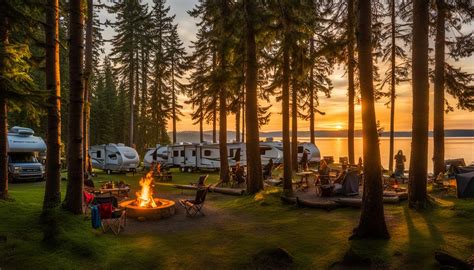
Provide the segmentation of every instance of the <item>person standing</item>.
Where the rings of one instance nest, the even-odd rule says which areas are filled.
[[[394,173],[396,177],[403,177],[404,173],[405,167],[406,158],[402,151],[403,150],[399,150],[397,154],[396,154],[394,158],[395,160],[395,171]]]

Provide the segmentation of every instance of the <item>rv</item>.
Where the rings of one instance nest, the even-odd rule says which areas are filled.
[[[172,165],[171,161],[169,157],[170,154],[168,146],[163,146],[158,144],[155,148],[149,148],[146,153],[143,159],[143,165],[145,169],[147,169],[151,168],[152,164],[155,162],[159,163],[163,166],[168,167],[172,167]],[[155,152],[156,152],[156,156],[154,157]],[[155,158],[156,160],[153,159]]]
[[[8,156],[8,173],[9,181],[22,180],[44,180],[45,176],[45,169],[42,163],[38,160],[38,156],[43,156],[47,148],[43,139],[34,135],[34,131],[32,129],[14,126],[8,133],[8,142],[7,146]]]
[[[111,174],[113,172],[135,172],[138,167],[140,162],[138,154],[136,150],[123,144],[104,144],[90,147],[89,153],[93,168],[104,170],[107,174]]]
[[[321,158],[319,149],[318,148],[315,144],[308,142],[304,142],[302,143],[298,143],[298,160],[300,160],[303,155],[304,150],[308,153],[308,159],[309,163],[319,163]],[[267,138],[266,141],[260,143],[260,145],[271,146],[275,147],[283,152],[283,143],[281,142],[277,142],[273,141],[273,138]]]

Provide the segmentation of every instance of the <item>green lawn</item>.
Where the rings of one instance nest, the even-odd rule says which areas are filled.
[[[444,249],[461,258],[469,257],[474,250],[474,200],[459,200],[452,198],[439,199],[440,207],[421,213],[408,209],[405,203],[400,206],[389,205],[385,207],[391,237],[389,241],[372,240],[348,241],[351,231],[358,222],[359,210],[345,208],[328,212],[323,210],[301,209],[282,204],[279,199],[279,190],[275,189],[253,196],[237,197],[209,194],[207,204],[220,210],[228,216],[235,216],[234,222],[225,222],[207,227],[194,228],[190,225],[188,230],[166,233],[140,233],[116,236],[91,229],[90,220],[85,220],[83,216],[73,216],[61,210],[54,213],[55,219],[40,223],[44,183],[21,183],[10,185],[11,201],[0,202],[0,236],[6,236],[7,241],[0,239],[0,269],[101,269],[224,269],[249,267],[253,255],[264,249],[278,247],[285,248],[295,259],[295,268],[325,269],[341,259],[350,248],[356,253],[368,258],[378,266],[394,269],[431,269],[437,266],[433,254],[436,249]],[[137,188],[139,176],[99,174],[94,180],[121,179]],[[187,183],[196,181],[198,174],[192,174],[173,172],[174,183]],[[181,193],[173,188],[160,186],[157,191],[162,194]],[[56,241],[43,241],[43,230],[57,236]],[[208,183],[215,182],[218,176],[212,173]],[[64,195],[66,182],[62,182]]]

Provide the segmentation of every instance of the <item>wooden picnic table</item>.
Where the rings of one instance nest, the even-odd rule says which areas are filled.
[[[296,188],[301,190],[303,191],[307,191],[309,187],[309,177],[315,175],[315,173],[310,171],[305,171],[301,172],[295,174],[298,176],[300,176],[300,181],[295,182],[296,186]]]
[[[119,197],[129,197],[130,187],[126,186],[128,187],[109,188],[103,188],[99,189],[99,190],[101,194],[106,193],[115,194]]]

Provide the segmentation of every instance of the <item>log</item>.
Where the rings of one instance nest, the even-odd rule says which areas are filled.
[[[328,211],[341,207],[341,205],[331,200],[323,201],[312,201],[301,199],[298,196],[296,199],[296,204],[301,207],[306,207],[320,209],[328,210]]]
[[[400,200],[404,200],[408,199],[408,192],[401,192],[389,191],[385,191],[384,193],[383,191],[383,196],[386,197],[396,197],[398,196]]]
[[[279,198],[283,201],[282,202],[289,204],[296,204],[297,202],[297,197],[293,197],[283,196],[283,195]]]
[[[360,198],[338,198],[340,199],[336,199],[335,202],[341,205],[348,206],[356,208],[360,208],[362,205],[362,199]],[[383,197],[383,202],[387,204],[398,204],[400,201],[399,197]]]
[[[466,262],[447,253],[442,251],[436,251],[435,254],[435,258],[441,265],[446,266],[450,266],[456,269],[464,270],[464,269],[468,270],[473,268],[471,266]]]
[[[245,190],[241,189],[223,188],[216,187],[210,186],[209,189],[210,192],[219,193],[229,195],[241,196],[242,195],[245,193]],[[194,185],[183,185],[177,184],[173,186],[176,187],[174,188],[189,190],[197,190],[198,188],[198,186]]]

